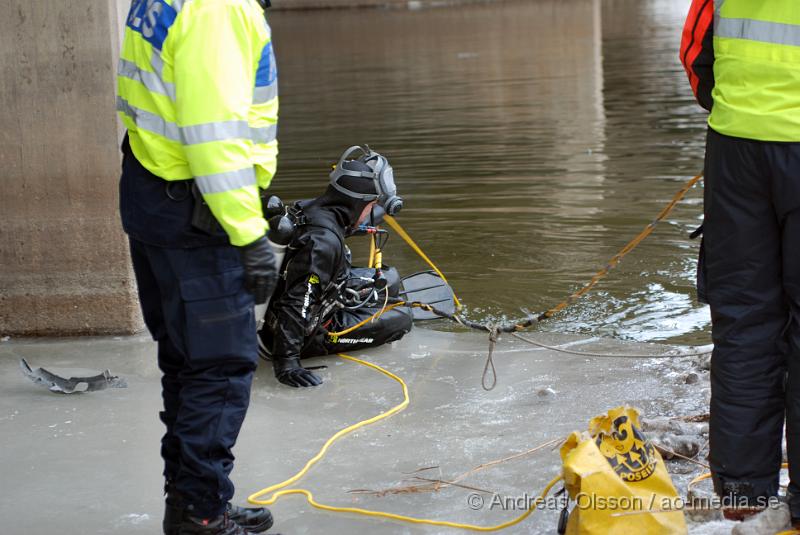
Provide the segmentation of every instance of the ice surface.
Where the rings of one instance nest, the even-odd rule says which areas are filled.
[[[356,493],[352,490],[384,491],[421,483],[411,473],[424,467],[423,477],[449,480],[483,463],[520,453],[576,430],[584,430],[590,418],[624,402],[639,407],[647,418],[676,415],[706,412],[705,395],[699,385],[687,385],[680,377],[694,368],[690,358],[662,361],[579,357],[531,347],[509,336],[500,340],[495,353],[498,387],[489,393],[480,387],[488,339],[481,333],[446,333],[417,329],[392,346],[355,354],[400,375],[408,384],[412,403],[404,412],[340,440],[298,486],[312,490],[320,502],[485,525],[496,524],[516,516],[520,512],[469,508],[466,500],[471,490],[447,486],[436,492],[390,493]],[[59,533],[157,534],[163,510],[159,442],[163,429],[158,419],[160,388],[154,345],[146,336],[139,337],[35,341],[16,339],[0,345],[0,459],[6,498],[0,502],[0,513],[6,533],[45,533],[59,525]],[[247,495],[294,474],[336,430],[386,410],[402,400],[400,387],[394,381],[361,365],[327,356],[313,363],[329,365],[319,372],[325,381],[321,388],[297,390],[277,384],[268,365],[260,367],[255,378],[250,409],[236,448],[236,501],[243,504]],[[457,533],[445,528],[414,526],[315,511],[298,497],[287,497],[272,507],[278,531],[294,535],[326,533],[414,534]],[[536,493],[561,469],[557,450],[550,448],[472,474],[460,483],[510,497]],[[16,368],[21,356],[44,367],[107,369],[127,378],[129,387],[65,397],[32,385]],[[556,334],[533,333],[541,342],[592,351],[660,353],[670,348]],[[558,511],[544,510],[503,534],[554,533]],[[679,485],[703,470],[690,465]]]

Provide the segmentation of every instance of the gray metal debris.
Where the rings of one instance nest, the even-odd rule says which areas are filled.
[[[127,386],[125,379],[112,375],[110,370],[106,370],[99,374],[94,376],[84,377],[75,377],[65,378],[55,374],[43,368],[32,369],[23,357],[20,361],[20,367],[23,374],[36,384],[41,384],[53,392],[68,394],[79,392],[88,392],[107,389],[105,388],[126,388]]]

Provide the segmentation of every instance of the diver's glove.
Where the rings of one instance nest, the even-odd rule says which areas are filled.
[[[275,375],[279,382],[295,388],[300,387],[309,387],[321,385],[323,383],[322,379],[311,371],[303,368],[298,357],[293,357],[279,358],[273,357],[273,364]]]
[[[255,241],[245,246],[239,247],[241,261],[245,271],[244,284],[245,289],[254,294],[256,304],[264,304],[273,293],[277,280],[278,275],[275,256],[266,236],[263,236]]]

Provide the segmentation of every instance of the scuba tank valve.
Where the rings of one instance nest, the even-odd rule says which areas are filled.
[[[272,195],[266,198],[262,197],[261,200],[263,216],[268,221],[278,215],[283,215],[286,211],[285,206],[281,199],[278,196]]]
[[[293,236],[295,228],[294,222],[286,215],[276,215],[269,220],[269,230],[267,234],[268,239],[276,255],[276,264],[279,270],[283,262],[287,247]]]

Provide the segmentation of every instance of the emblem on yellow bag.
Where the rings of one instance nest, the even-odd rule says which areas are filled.
[[[657,463],[654,446],[647,440],[638,427],[634,425],[626,414],[614,419],[610,431],[598,433],[595,439],[597,446],[617,474],[626,482],[635,482],[645,480],[654,473]]]
[[[569,535],[687,535],[687,529],[680,496],[671,481],[665,465],[658,451],[642,431],[641,421],[637,409],[627,406],[620,406],[592,418],[587,432],[572,432],[561,448],[562,470],[565,487],[572,501],[577,504],[569,515],[565,533]]]

